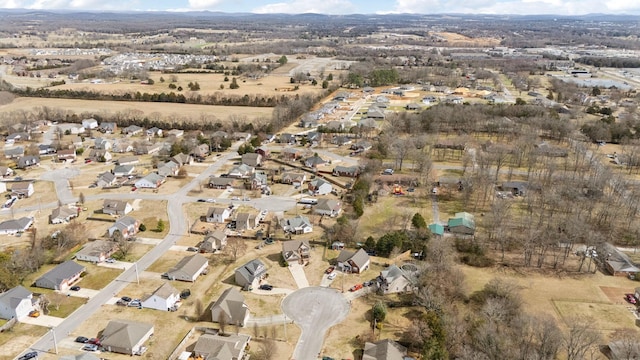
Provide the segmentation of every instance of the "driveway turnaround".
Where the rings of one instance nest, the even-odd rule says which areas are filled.
[[[335,289],[323,287],[305,287],[290,294],[283,300],[282,308],[287,317],[300,327],[302,332],[294,351],[292,359],[301,360],[317,359],[321,352],[325,334],[329,328],[341,322],[347,316],[350,309],[349,301],[340,292]]]

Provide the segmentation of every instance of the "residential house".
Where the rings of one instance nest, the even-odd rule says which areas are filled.
[[[206,222],[213,223],[223,223],[229,218],[231,214],[231,210],[227,207],[212,207],[209,208],[205,217]]]
[[[308,132],[306,135],[307,141],[312,144],[316,143],[316,144],[322,140],[323,136],[323,134],[319,132],[315,131],[311,131],[313,132]]]
[[[308,217],[302,215],[298,215],[288,220],[284,219],[281,221],[281,225],[284,231],[295,234],[305,234],[313,232],[313,227]]]
[[[331,245],[331,249],[334,250],[343,250],[345,247],[345,243],[343,242],[338,241],[334,241]]]
[[[31,167],[38,166],[40,163],[40,159],[38,156],[34,156],[28,155],[29,156],[24,156],[19,158],[17,161],[17,165],[16,167],[20,169],[26,169]]]
[[[136,166],[130,165],[117,165],[114,167],[113,174],[117,177],[126,177],[130,176],[134,173],[135,167]]]
[[[407,356],[407,349],[403,346],[392,340],[388,339],[380,340],[374,343],[368,342],[365,343],[362,360],[408,360]]]
[[[170,162],[171,161],[177,164],[181,167],[185,165],[191,165],[193,162],[193,156],[182,153],[180,153],[170,158]]]
[[[245,213],[238,213],[236,216],[236,231],[245,230],[250,230],[256,228],[259,224],[259,218],[255,214]]]
[[[134,218],[130,216],[125,216],[118,219],[108,230],[109,237],[113,237],[118,232],[125,238],[135,235],[139,231],[140,222]]]
[[[322,166],[328,163],[328,161],[323,159],[319,156],[318,155],[314,155],[304,160],[304,165],[307,167],[312,168],[316,168],[320,166]]]
[[[135,154],[140,155],[152,155],[158,153],[162,148],[162,144],[157,143],[159,144],[141,144],[137,146],[134,150]]]
[[[341,132],[345,130],[345,125],[343,122],[335,120],[331,120],[333,121],[328,121],[324,126],[324,128],[330,132]]]
[[[30,312],[34,309],[33,302],[33,293],[22,286],[19,285],[0,294],[0,318],[7,320],[15,319],[19,321],[28,316]]]
[[[322,178],[318,178],[311,180],[308,184],[308,190],[311,195],[323,195],[330,194],[333,189],[332,184],[326,180]]]
[[[362,248],[355,252],[356,253],[346,250],[342,250],[336,260],[338,269],[346,273],[361,273],[369,268],[370,262],[370,257],[363,248]]]
[[[259,154],[262,158],[263,159],[268,159],[270,156],[270,151],[267,147],[261,146],[262,147],[258,147],[255,151],[255,153]]]
[[[17,147],[6,149],[4,150],[5,156],[5,158],[10,159],[15,159],[23,157],[25,153],[24,148],[25,147],[19,146]]]
[[[326,216],[334,217],[339,216],[342,210],[341,203],[339,200],[322,198],[324,199],[319,199],[317,204],[313,210],[315,214]]]
[[[208,359],[233,360],[245,359],[246,351],[249,345],[251,338],[249,335],[239,334],[226,334],[222,335],[218,334],[204,334],[199,337],[194,346],[193,351],[196,358]]]
[[[626,339],[609,342],[604,348],[602,352],[606,355],[607,359],[614,360],[634,360],[640,358],[640,342],[635,338],[630,339]]]
[[[71,145],[76,148],[81,148],[83,145],[83,141],[82,137],[78,136],[74,136],[70,138]]]
[[[308,240],[289,240],[282,242],[282,255],[284,259],[287,263],[297,262],[301,264],[305,264],[309,261],[310,253],[310,245]]]
[[[62,291],[67,289],[74,283],[80,279],[81,275],[86,269],[84,266],[78,264],[72,260],[67,261],[58,265],[43,275],[34,282],[36,287]]]
[[[130,136],[141,134],[144,129],[142,127],[135,125],[131,125],[123,129],[123,134]]]
[[[129,213],[134,210],[131,205],[126,201],[122,200],[108,199],[103,200],[103,205],[102,212],[105,214],[121,216]]]
[[[435,223],[433,223],[428,225],[428,229],[430,230],[432,234],[439,236],[443,236],[445,231],[445,227],[443,225]]]
[[[248,178],[255,170],[254,168],[245,164],[241,164],[236,166],[229,171],[227,175],[228,177],[239,178]]]
[[[136,156],[128,156],[120,158],[116,161],[117,165],[134,165],[139,163],[139,158]]]
[[[299,159],[303,156],[302,151],[301,149],[295,148],[285,148],[281,150],[281,154],[283,158],[283,159],[288,160],[295,161]]]
[[[182,137],[184,134],[184,130],[178,129],[174,129],[170,130],[165,134],[169,137],[176,137],[174,138]]]
[[[456,213],[454,217],[448,220],[447,229],[451,233],[463,235],[473,235],[475,231],[475,224],[473,215],[465,212],[459,212],[461,213]]]
[[[131,355],[142,355],[147,349],[144,344],[154,333],[154,326],[147,323],[118,319],[116,320],[110,320],[102,333],[101,340],[101,347],[106,351]]]
[[[422,103],[428,106],[435,105],[433,104],[437,103],[437,98],[434,96],[426,96],[422,98]]]
[[[263,143],[271,143],[275,141],[276,141],[276,135],[274,134],[269,134],[265,135],[265,141],[264,139]]]
[[[304,128],[313,128],[318,126],[319,124],[319,119],[315,116],[312,115],[314,114],[306,114],[300,121],[298,125],[299,127]]]
[[[281,179],[281,183],[293,185],[297,187],[301,186],[307,179],[306,178],[306,174],[302,172],[284,172],[282,175]]]
[[[134,185],[137,188],[145,188],[156,189],[160,187],[165,181],[165,177],[155,173],[151,173],[136,181]]]
[[[200,144],[193,149],[191,153],[191,156],[198,161],[202,161],[206,159],[206,158],[210,153],[210,149],[208,144]]]
[[[354,178],[358,176],[360,172],[360,168],[357,166],[337,166],[333,169],[332,174],[335,176],[352,177]]]
[[[156,127],[152,127],[152,128],[146,130],[146,135],[149,137],[163,137],[163,130],[159,128]]]
[[[417,111],[421,109],[422,108],[420,104],[414,103],[410,103],[405,106],[405,110],[410,111]]]
[[[461,96],[453,95],[449,95],[445,97],[445,102],[448,104],[462,104],[464,100],[465,99]]]
[[[23,218],[7,220],[0,222],[0,235],[14,235],[18,233],[22,233],[28,229],[33,225],[34,219],[33,217],[21,217]]]
[[[218,230],[216,230],[207,234],[202,242],[200,243],[199,248],[200,252],[207,253],[213,253],[217,251],[223,250],[226,245],[227,241],[227,236],[225,232]]]
[[[94,140],[94,149],[103,150],[111,150],[113,147],[113,141],[109,139],[99,137]]]
[[[377,279],[378,289],[384,294],[398,293],[405,292],[410,292],[414,290],[414,285],[416,282],[415,272],[406,271],[395,265],[391,265],[382,271]]]
[[[603,255],[606,254],[604,258],[604,266],[611,275],[616,276],[622,276],[627,277],[632,276],[636,277],[640,270],[628,256],[610,243],[604,243],[601,248],[598,249],[598,252]],[[590,256],[594,257],[598,256],[593,249]]]
[[[116,133],[117,129],[117,124],[113,122],[103,122],[98,128],[99,131],[108,134],[112,134]]]
[[[250,316],[249,309],[245,302],[244,297],[236,287],[231,287],[226,289],[211,307],[212,322],[220,322],[221,320],[226,323],[240,326],[244,326],[247,322]]]
[[[32,182],[16,182],[12,184],[11,189],[11,194],[19,198],[27,198],[31,197],[34,193],[34,187]]]
[[[173,287],[170,283],[166,282],[159,287],[152,293],[142,298],[141,303],[142,307],[145,308],[154,309],[164,311],[171,311],[176,309],[176,305],[180,300],[180,292]]]
[[[339,146],[347,145],[352,143],[352,139],[349,137],[344,135],[340,135],[338,136],[334,136],[331,141],[331,143],[336,145]]]
[[[8,177],[13,176],[14,172],[10,167],[4,166],[0,166],[0,177]]]
[[[96,182],[96,186],[101,187],[108,187],[112,186],[116,184],[116,177],[113,173],[109,172],[106,172],[99,175],[97,180]]]
[[[52,224],[57,224],[68,223],[72,219],[78,216],[78,208],[70,208],[66,206],[62,206],[54,209],[49,217],[49,222]]]
[[[118,250],[118,245],[116,242],[107,240],[95,240],[87,243],[81,250],[76,253],[75,258],[80,261],[85,261],[93,263],[99,263],[103,262],[112,255]]]
[[[244,289],[247,289],[252,286],[260,280],[261,280],[266,273],[267,269],[263,262],[259,259],[255,259],[250,261],[242,266],[236,269],[234,276],[236,284],[240,286]]]
[[[251,190],[255,190],[262,189],[268,186],[268,178],[266,174],[261,172],[255,172],[250,176],[249,183],[249,187]]]
[[[385,115],[383,109],[382,111],[379,107],[373,106],[372,106],[368,108],[366,116],[367,118],[371,118],[377,120],[381,120],[385,119]]]
[[[296,144],[297,142],[295,135],[288,133],[283,133],[285,134],[281,134],[278,140],[279,143],[287,144],[292,145]]]
[[[112,155],[108,150],[100,149],[91,149],[87,157],[89,159],[95,162],[102,162],[111,161],[112,159]]]
[[[58,151],[57,150],[53,145],[49,144],[39,144],[38,147],[38,151],[39,155],[51,155],[56,153]]]
[[[99,125],[97,120],[93,118],[87,118],[89,119],[83,119],[82,121],[82,127],[89,130],[98,128]]]
[[[76,135],[81,134],[85,132],[85,128],[80,124],[71,124],[68,128],[70,134],[72,135]]]
[[[57,152],[57,157],[58,161],[73,161],[77,159],[76,150],[74,149],[62,149]]]
[[[31,140],[31,136],[26,132],[16,132],[18,133],[13,133],[7,136],[5,140],[5,145],[11,145],[17,142],[19,142]]]
[[[517,196],[524,196],[526,192],[528,186],[528,182],[522,181],[514,181],[510,182],[506,182],[501,184],[498,188],[499,191],[507,191],[511,193],[512,195]]]
[[[209,177],[208,187],[210,188],[219,189],[225,189],[232,186],[235,179],[226,177],[216,177],[212,175],[212,176]]]
[[[209,264],[207,258],[199,254],[195,254],[190,256],[185,257],[181,260],[173,267],[166,272],[166,277],[171,280],[178,280],[182,281],[195,282],[198,276],[204,273]]]
[[[258,153],[246,153],[242,155],[242,163],[249,166],[253,167],[257,167],[261,166],[262,162],[262,157],[263,156]]]
[[[158,175],[165,177],[170,177],[175,176],[179,173],[180,165],[177,163],[172,161],[168,161],[157,168]]]

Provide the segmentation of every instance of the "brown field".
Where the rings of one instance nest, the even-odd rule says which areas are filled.
[[[467,44],[471,43],[476,44],[479,46],[498,46],[501,40],[494,38],[470,38],[464,35],[456,33],[446,32],[434,32],[434,34],[445,38],[450,46],[457,44]]]
[[[7,331],[0,333],[0,359],[5,360],[14,359],[16,355],[28,347],[38,338],[44,335],[49,330],[45,327],[21,323],[19,323],[11,329]]]

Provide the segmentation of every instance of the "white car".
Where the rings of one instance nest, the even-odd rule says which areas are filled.
[[[214,203],[217,201],[214,199],[210,198],[205,200],[207,201],[206,202],[210,203]]]
[[[337,274],[336,272],[333,272],[326,277],[330,280],[331,280],[335,279]]]

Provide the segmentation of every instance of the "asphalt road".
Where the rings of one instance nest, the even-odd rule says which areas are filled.
[[[350,303],[339,290],[323,287],[307,287],[296,291],[285,297],[282,303],[282,309],[286,316],[301,328],[302,332],[298,341],[291,360],[306,360],[317,359],[321,353],[325,334],[328,329],[345,319],[349,312],[350,308]]]

